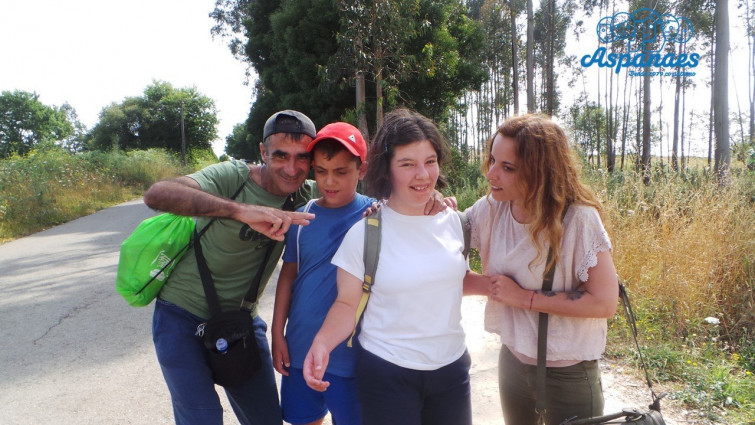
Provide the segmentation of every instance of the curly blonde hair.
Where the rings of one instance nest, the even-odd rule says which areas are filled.
[[[563,129],[546,115],[528,114],[507,119],[497,130],[487,143],[486,158],[482,165],[483,173],[487,173],[491,166],[491,151],[494,138],[499,134],[515,141],[519,167],[519,184],[524,194],[523,206],[533,219],[528,227],[529,235],[538,252],[530,266],[541,259],[547,245],[553,248],[553,257],[546,267],[546,271],[560,259],[561,241],[563,234],[563,217],[570,204],[579,204],[594,207],[602,216],[602,209],[594,193],[580,181],[577,164]]]

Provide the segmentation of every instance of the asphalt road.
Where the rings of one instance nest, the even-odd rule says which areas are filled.
[[[139,199],[107,209],[71,222],[0,246],[0,424],[173,424],[169,394],[157,363],[151,338],[152,306],[137,308],[129,306],[113,289],[120,245],[141,220],[154,214]],[[485,300],[481,297],[466,297],[463,303],[464,326],[472,362],[473,414],[477,425],[502,424],[497,391],[497,337],[483,332],[482,315]],[[616,411],[626,406],[642,407],[650,397],[640,379],[623,376],[617,380],[614,369],[604,371],[604,385],[607,401],[606,412]],[[262,299],[261,314],[264,319],[271,321],[275,274]],[[237,423],[224,395],[221,395],[227,425]],[[628,379],[637,396],[633,398],[625,383]],[[622,381],[620,390],[612,386]],[[670,425],[678,422],[667,420]]]

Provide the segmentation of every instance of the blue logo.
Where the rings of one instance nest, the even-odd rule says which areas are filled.
[[[644,68],[653,75],[661,75],[661,71],[654,72],[648,68],[677,68],[676,72],[666,72],[662,75],[678,75],[681,71],[686,75],[695,75],[695,72],[685,72],[682,68],[695,68],[699,63],[700,57],[699,53],[688,53],[675,54],[673,47],[670,52],[668,47],[686,43],[695,35],[694,26],[690,20],[684,17],[667,14],[662,15],[650,8],[641,8],[631,13],[621,12],[601,19],[596,27],[597,36],[601,43],[611,44],[611,51],[606,47],[598,47],[592,55],[586,55],[581,58],[582,66],[589,67],[596,63],[599,67],[615,68],[616,75],[623,68]],[[644,75],[644,73],[629,71],[631,76]]]

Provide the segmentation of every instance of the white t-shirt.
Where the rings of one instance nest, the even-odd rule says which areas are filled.
[[[447,210],[434,216],[407,216],[398,213],[387,206],[382,206],[381,250],[371,295],[363,316],[359,341],[363,348],[385,360],[402,367],[418,370],[434,370],[454,362],[466,351],[465,336],[461,323],[461,300],[467,264],[463,254],[463,235],[459,218],[455,212]],[[332,260],[333,264],[362,280],[364,275],[364,218],[350,229]]]
[[[489,197],[483,197],[466,211],[472,224],[471,247],[479,249],[483,267],[483,274],[508,275],[524,289],[533,290],[541,289],[547,253],[547,242],[540,261],[528,267],[538,253],[529,236],[526,224],[518,223],[511,214],[509,202],[498,202]],[[564,218],[564,230],[559,261],[556,266],[552,290],[556,292],[572,291],[588,279],[588,270],[596,265],[598,252],[613,250],[611,243],[597,211],[591,207],[572,204]],[[566,317],[552,314],[549,319],[547,357],[549,366],[563,366],[585,360],[599,359],[605,349],[607,325],[606,319]],[[499,334],[502,342],[521,360],[535,365],[537,356],[537,340],[538,312],[507,306],[489,299],[485,313],[485,330]]]

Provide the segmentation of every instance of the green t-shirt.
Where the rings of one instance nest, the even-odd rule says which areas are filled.
[[[264,259],[268,245],[274,243],[275,247],[265,268],[259,288],[258,297],[261,295],[280,257],[284,246],[283,242],[276,242],[246,227],[247,231],[242,233],[245,224],[229,219],[217,219],[200,239],[204,255],[212,275],[222,310],[227,311],[238,309]],[[233,160],[212,165],[189,176],[198,182],[203,190],[230,199],[244,181],[245,187],[234,200],[244,203],[282,208],[286,198],[270,194],[251,179],[248,166],[244,161]],[[161,299],[177,305],[195,315],[207,319],[210,315],[193,248],[183,256],[159,294]],[[316,195],[316,184],[308,179],[296,194],[296,208]],[[201,230],[212,219],[207,217],[196,217],[197,229]],[[256,304],[253,313],[258,314]]]

